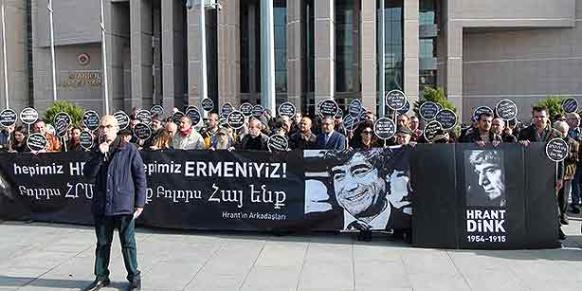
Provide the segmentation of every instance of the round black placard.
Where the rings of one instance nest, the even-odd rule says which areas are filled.
[[[320,113],[324,116],[329,116],[333,117],[337,115],[339,108],[336,102],[333,100],[328,99],[321,102],[320,105],[319,109]]]
[[[1,112],[0,113],[0,124],[5,127],[7,127],[11,126],[15,124],[17,120],[17,114],[14,110],[10,109],[5,109]]]
[[[286,116],[290,118],[292,118],[295,116],[296,112],[296,108],[294,104],[290,102],[285,102],[281,104],[278,109],[278,115],[281,116]]]
[[[428,121],[433,120],[436,116],[440,110],[437,103],[430,101],[426,101],[420,106],[419,111],[420,116],[423,120]]]
[[[517,117],[518,111],[517,106],[513,101],[506,99],[505,99],[498,102],[495,108],[496,108],[497,116],[498,116],[504,120],[507,121],[511,120]]]
[[[120,130],[126,129],[129,125],[130,122],[129,117],[126,113],[122,111],[119,111],[113,114],[116,119]]]
[[[345,129],[349,131],[353,131],[357,128],[359,124],[359,120],[356,118],[358,117],[354,118],[350,113],[343,118],[343,125]]]
[[[245,118],[241,111],[233,111],[228,115],[227,119],[227,123],[231,128],[235,129],[239,129],[243,127],[245,122]]]
[[[239,109],[243,114],[244,115],[248,117],[253,115],[253,105],[250,103],[247,102],[240,105]]]
[[[221,109],[221,115],[223,116],[227,116],[232,112],[234,111],[234,106],[233,108],[232,104],[227,102],[228,103],[223,104],[223,105]]]
[[[562,161],[568,157],[569,151],[569,146],[567,142],[560,138],[554,138],[547,143],[546,148],[546,154],[549,159],[555,162],[559,162]]]
[[[98,113],[96,111],[88,110],[87,112],[86,110],[83,116],[83,125],[90,130],[93,131],[99,128],[100,122],[100,117]]]
[[[34,133],[34,134],[29,135],[27,139],[27,146],[31,151],[35,152],[43,150],[45,150],[48,144],[48,142],[44,135],[38,133]]]
[[[86,150],[90,150],[93,146],[94,142],[93,135],[88,131],[82,131],[79,138],[81,147]]]
[[[406,104],[407,100],[407,96],[402,91],[398,90],[393,90],[388,92],[385,96],[385,100],[386,106],[392,110],[397,111],[403,108]]]
[[[192,122],[192,126],[196,126],[201,122],[202,118],[201,114],[200,113],[197,109],[192,109],[188,111],[187,111],[185,115],[190,118]]]
[[[214,108],[214,103],[212,99],[208,98],[204,98],[201,103],[202,109],[208,112],[212,111]]]
[[[71,118],[68,114],[64,112],[61,112],[56,114],[53,120],[53,124],[55,129],[56,135],[60,137],[64,137],[67,133],[70,125],[71,123]]]
[[[439,121],[434,120],[426,124],[426,125],[423,131],[423,134],[426,141],[430,142],[434,141],[435,137],[439,134],[439,131],[442,131],[442,126]]]
[[[33,108],[29,107],[24,109],[23,109],[20,114],[20,120],[25,124],[30,125],[34,123],[38,120],[39,115],[37,110]]]
[[[267,145],[269,150],[272,151],[287,151],[288,147],[288,143],[287,139],[283,136],[279,135],[272,135],[269,139]]]
[[[152,116],[155,115],[162,119],[164,115],[164,108],[160,105],[154,105],[150,110]]]
[[[152,133],[152,131],[148,124],[143,123],[139,123],[134,127],[133,132],[136,137],[141,140],[147,140],[151,137]]]
[[[136,117],[140,122],[141,123],[148,125],[150,124],[152,119],[151,114],[148,110],[141,110],[137,112]]]
[[[441,125],[443,130],[447,131],[452,129],[456,126],[458,121],[456,113],[449,109],[444,109],[438,112],[435,118],[436,122],[437,120]]]
[[[374,132],[377,137],[383,140],[387,140],[393,137],[396,132],[396,125],[392,119],[386,117],[382,117],[377,120],[374,124]]]
[[[172,115],[172,121],[177,124],[178,124],[181,118],[185,116],[184,112],[178,111],[176,112]]]
[[[361,102],[359,99],[355,99],[351,101],[349,107],[348,106],[349,115],[350,115],[355,118],[359,117],[362,111],[363,111]]]
[[[577,111],[578,103],[576,99],[572,98],[568,98],[568,99],[563,100],[562,105],[563,110],[567,113],[572,113]]]
[[[255,105],[253,108],[253,116],[257,118],[258,118],[262,116],[264,112],[264,110],[263,106],[259,105]]]

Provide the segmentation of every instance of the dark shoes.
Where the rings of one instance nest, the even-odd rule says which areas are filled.
[[[142,278],[138,277],[134,279],[129,283],[129,285],[127,289],[128,291],[141,290],[141,279]]]
[[[109,285],[110,284],[110,280],[108,279],[101,280],[97,279],[87,287],[83,290],[88,291],[96,291],[100,289]]]
[[[561,215],[560,218],[560,223],[563,225],[568,225],[569,223],[569,221],[566,215],[564,214],[565,215]]]
[[[571,204],[570,206],[571,210],[570,212],[574,214],[579,214],[580,212],[580,207],[579,205]]]
[[[567,237],[564,232],[560,229],[559,230],[559,239],[561,240],[565,240]]]

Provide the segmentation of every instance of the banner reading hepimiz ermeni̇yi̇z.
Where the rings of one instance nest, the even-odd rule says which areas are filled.
[[[261,152],[185,151],[142,152],[147,180],[146,206],[140,222],[147,226],[182,229],[237,230],[381,230],[410,227],[411,207],[411,190],[408,186],[408,159],[411,148],[389,148],[337,153],[324,151],[296,151],[266,154]],[[83,166],[91,154],[75,152],[52,154],[4,154],[0,163],[0,172],[3,182],[0,209],[0,216],[6,219],[30,219],[39,221],[86,224],[92,224],[91,199],[96,193],[93,183],[82,175]]]

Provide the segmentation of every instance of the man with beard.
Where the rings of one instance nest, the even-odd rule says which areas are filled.
[[[483,147],[487,144],[492,144],[496,146],[502,141],[500,136],[491,131],[491,129],[493,118],[492,113],[484,112],[479,115],[478,119],[477,128],[471,132],[467,132],[461,141],[465,143],[475,143],[481,147]]]
[[[203,137],[205,142],[206,148],[210,148],[210,147],[214,140],[216,134],[218,133],[219,129],[219,117],[217,113],[210,113],[208,116],[207,120],[207,124],[205,128],[203,128],[201,133]]]
[[[312,148],[315,144],[316,140],[316,135],[312,133],[311,129],[312,123],[311,119],[307,117],[302,117],[299,123],[299,130],[292,134],[289,139],[289,147],[292,149],[308,149]]]
[[[240,142],[237,147],[237,149],[244,150],[249,150],[268,151],[267,144],[269,137],[261,132],[262,124],[259,120],[255,118],[250,118],[248,126],[248,133],[243,136]]]
[[[503,207],[506,205],[505,192],[505,186],[503,166],[503,161],[498,151],[492,150],[477,150],[471,152],[469,156],[469,162],[475,176],[477,185],[469,184],[467,191],[467,206],[484,206]]]

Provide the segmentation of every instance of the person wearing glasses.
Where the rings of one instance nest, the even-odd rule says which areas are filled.
[[[91,159],[84,165],[84,175],[95,181],[94,196],[92,200],[92,210],[97,241],[95,265],[94,269],[96,280],[84,290],[97,290],[110,284],[109,272],[110,251],[114,230],[118,228],[124,263],[128,274],[126,278],[130,283],[129,290],[141,289],[141,274],[138,269],[136,245],[134,231],[136,218],[141,215],[145,205],[146,195],[146,178],[143,161],[135,145],[127,142],[118,136],[119,126],[116,118],[111,115],[106,115],[101,119],[96,149],[92,153]]]

